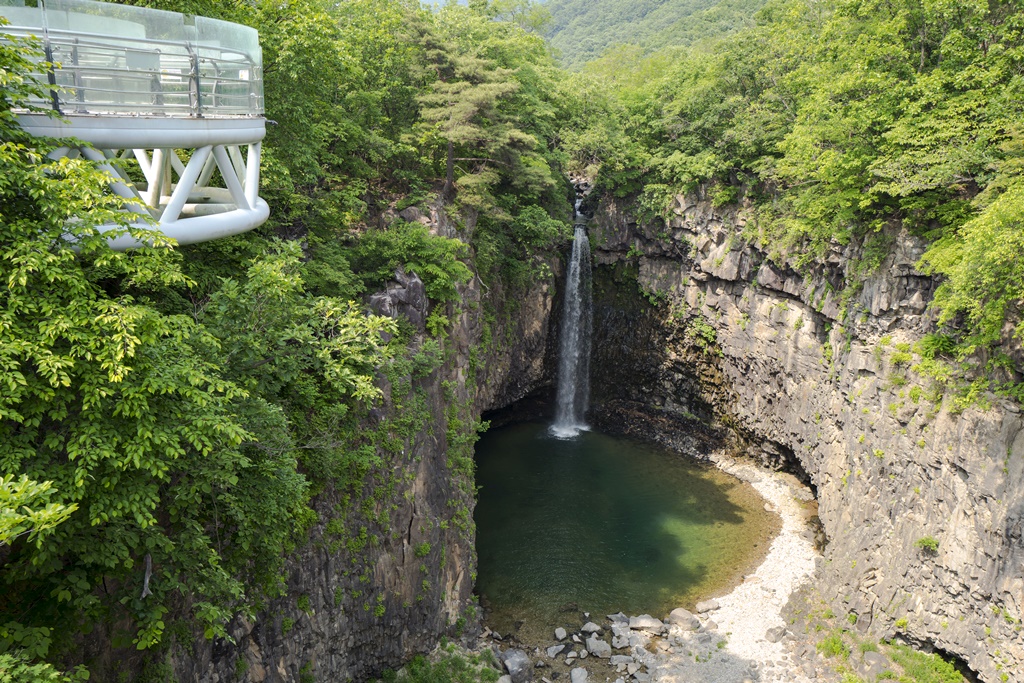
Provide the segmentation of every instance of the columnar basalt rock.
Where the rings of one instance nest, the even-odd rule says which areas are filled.
[[[595,412],[623,415],[623,405],[658,409],[662,414],[695,416],[721,427],[765,464],[801,472],[817,489],[820,517],[829,540],[820,584],[838,612],[856,614],[856,629],[884,638],[896,635],[955,654],[989,682],[1024,671],[1024,540],[1024,425],[1018,407],[996,396],[955,413],[950,398],[933,400],[931,382],[910,370],[913,354],[907,347],[931,329],[934,320],[927,306],[937,282],[914,269],[925,245],[908,234],[893,234],[891,251],[858,291],[843,292],[843,279],[861,255],[855,247],[838,247],[805,276],[749,244],[742,238],[747,216],[742,209],[716,210],[707,202],[679,197],[668,221],[637,222],[621,204],[605,200],[590,223],[595,253]]]

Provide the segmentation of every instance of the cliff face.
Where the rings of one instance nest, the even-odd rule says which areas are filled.
[[[1024,425],[1018,407],[995,397],[957,411],[952,397],[936,394],[933,382],[910,369],[920,360],[908,346],[930,329],[928,305],[936,283],[913,268],[924,246],[909,235],[896,235],[891,252],[858,293],[843,300],[837,287],[858,254],[851,249],[833,252],[826,265],[807,278],[774,263],[740,238],[745,221],[742,210],[717,211],[707,203],[679,197],[670,220],[638,224],[619,204],[603,202],[589,226],[595,253],[595,413],[628,414],[628,406],[660,408],[663,414],[695,416],[727,428],[741,446],[769,466],[790,468],[808,478],[816,488],[821,519],[828,539],[820,585],[838,613],[857,614],[856,629],[881,637],[903,636],[959,656],[986,681],[1014,680],[1024,669],[1024,641],[1020,622],[1024,608]]]
[[[549,380],[545,368],[554,276],[540,282],[511,306],[476,280],[460,288],[460,306],[449,309],[450,329],[440,343],[440,355],[425,353],[408,374],[382,381],[386,400],[364,420],[367,433],[375,432],[374,442],[391,444],[372,454],[361,487],[320,491],[312,503],[318,519],[287,565],[287,595],[270,603],[253,621],[239,618],[228,629],[234,641],[201,639],[172,651],[170,659],[174,680],[216,683],[220,681],[274,682],[367,680],[387,668],[397,668],[414,654],[431,650],[442,635],[456,635],[477,624],[472,589],[475,581],[475,535],[472,523],[475,485],[472,473],[472,449],[480,412],[508,405]],[[431,345],[424,329],[429,305],[419,278],[399,274],[398,280],[369,302],[378,313],[404,319],[416,329],[415,344]],[[456,236],[454,224],[437,214],[424,222],[441,235]]]

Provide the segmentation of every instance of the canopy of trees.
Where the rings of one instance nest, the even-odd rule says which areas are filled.
[[[906,229],[932,242],[920,268],[947,277],[934,302],[961,358],[1006,342],[989,360],[988,371],[1015,368],[1005,351],[1021,346],[1024,268],[1018,257],[1024,226],[1024,206],[1021,202],[1024,93],[1024,5],[1019,0],[973,3],[876,2],[872,0],[783,0],[770,3],[756,14],[756,26],[715,42],[687,48],[668,48],[645,58],[639,48],[621,46],[587,65],[584,72],[616,95],[602,103],[604,114],[589,114],[590,125],[566,135],[566,148],[577,167],[597,176],[599,184],[623,196],[641,192],[641,206],[660,214],[673,193],[703,189],[719,204],[743,196],[758,207],[757,230],[748,237],[763,244],[776,260],[801,268],[813,265],[833,247],[855,242],[864,247],[860,273],[870,272],[887,252],[895,231]],[[1019,366],[1009,374],[1011,391],[1019,394]]]
[[[551,19],[544,30],[564,66],[571,69],[580,69],[586,63],[602,56],[611,48],[621,45],[636,46],[647,52],[670,46],[686,46],[752,26],[754,13],[764,4],[764,0],[548,0],[543,7],[549,10]]]

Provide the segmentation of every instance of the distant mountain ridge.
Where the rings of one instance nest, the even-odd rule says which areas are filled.
[[[581,68],[584,63],[601,56],[609,47],[618,44],[635,44],[651,50],[673,45],[689,45],[704,39],[719,36],[752,25],[754,13],[765,4],[765,0],[547,0],[545,4],[552,14],[552,22],[546,37],[560,53],[563,65],[575,69]]]

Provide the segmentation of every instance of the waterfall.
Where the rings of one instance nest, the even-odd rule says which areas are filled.
[[[576,223],[572,252],[567,273],[562,318],[555,420],[551,428],[552,435],[561,438],[571,438],[588,428],[584,421],[589,399],[589,371],[592,309],[591,294],[591,257],[585,222],[578,219]]]

